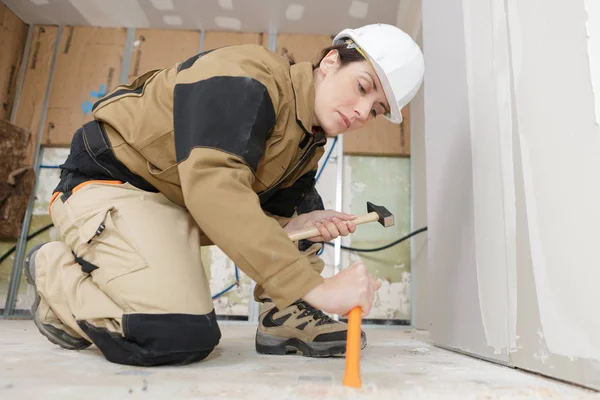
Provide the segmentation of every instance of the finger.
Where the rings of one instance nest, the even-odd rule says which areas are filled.
[[[328,221],[324,223],[324,225],[333,239],[337,238],[339,236],[340,232],[339,233],[337,226],[333,223]]]
[[[329,218],[337,218],[341,220],[347,221],[352,220],[356,218],[356,216],[357,215],[344,213],[332,210],[331,209],[331,213],[329,213]]]
[[[346,225],[348,229],[349,233],[354,233],[356,230],[356,224],[353,222],[350,221],[346,223]]]
[[[317,221],[316,226],[320,233],[323,239],[323,241],[328,242],[332,240],[333,239],[329,230],[322,222],[318,222]]]
[[[332,221],[336,226],[338,231],[341,236],[347,236],[349,233],[348,227],[346,222],[341,220],[337,218],[333,218],[333,221]]]

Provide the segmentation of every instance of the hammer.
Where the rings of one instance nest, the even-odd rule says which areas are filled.
[[[362,311],[360,307],[356,307],[349,311],[346,350],[346,365],[343,385],[354,388],[360,388],[362,384],[360,376],[360,357],[361,335],[361,327]],[[394,216],[385,207],[376,205],[367,201],[367,214],[358,217],[351,221],[358,225],[377,221],[386,228],[394,225]],[[311,227],[287,234],[292,241],[296,241],[313,237],[318,237],[320,233],[316,227]]]
[[[367,214],[360,216],[350,221],[358,225],[377,221],[386,228],[394,225],[394,217],[392,213],[384,207],[376,205],[370,202],[367,202]],[[320,236],[320,233],[316,227],[312,227],[296,231],[288,234],[289,238],[294,241]]]

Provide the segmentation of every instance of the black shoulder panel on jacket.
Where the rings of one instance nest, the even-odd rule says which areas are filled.
[[[277,190],[274,195],[262,205],[262,209],[272,214],[284,217],[291,217],[299,206],[303,203],[306,195],[310,193],[314,187],[316,171],[313,170],[308,172],[296,180],[291,186]],[[309,212],[314,210],[312,208]]]
[[[177,84],[174,90],[174,130],[177,162],[185,160],[194,147],[206,147],[218,149],[240,156],[255,171],[264,151],[267,138],[275,123],[275,111],[267,89],[261,82],[248,77],[234,77],[220,76],[188,84]]]
[[[205,55],[210,53],[216,49],[212,49],[200,53],[193,56],[188,59],[180,64],[177,69],[177,73],[178,72],[188,69],[200,58]]]

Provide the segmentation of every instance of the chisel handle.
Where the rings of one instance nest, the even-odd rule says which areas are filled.
[[[360,365],[361,337],[361,321],[362,315],[360,307],[355,307],[349,312],[348,323],[346,357],[346,367],[343,385],[354,388],[361,388]]]

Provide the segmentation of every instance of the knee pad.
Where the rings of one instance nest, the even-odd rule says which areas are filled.
[[[202,315],[178,314],[130,314],[124,315],[122,321],[123,335],[100,328],[95,327],[86,321],[77,321],[80,326],[109,361],[121,364],[141,366],[172,365],[180,365],[198,361],[207,357],[217,345],[221,337],[221,332],[216,320],[216,315],[213,309],[210,314]]]

